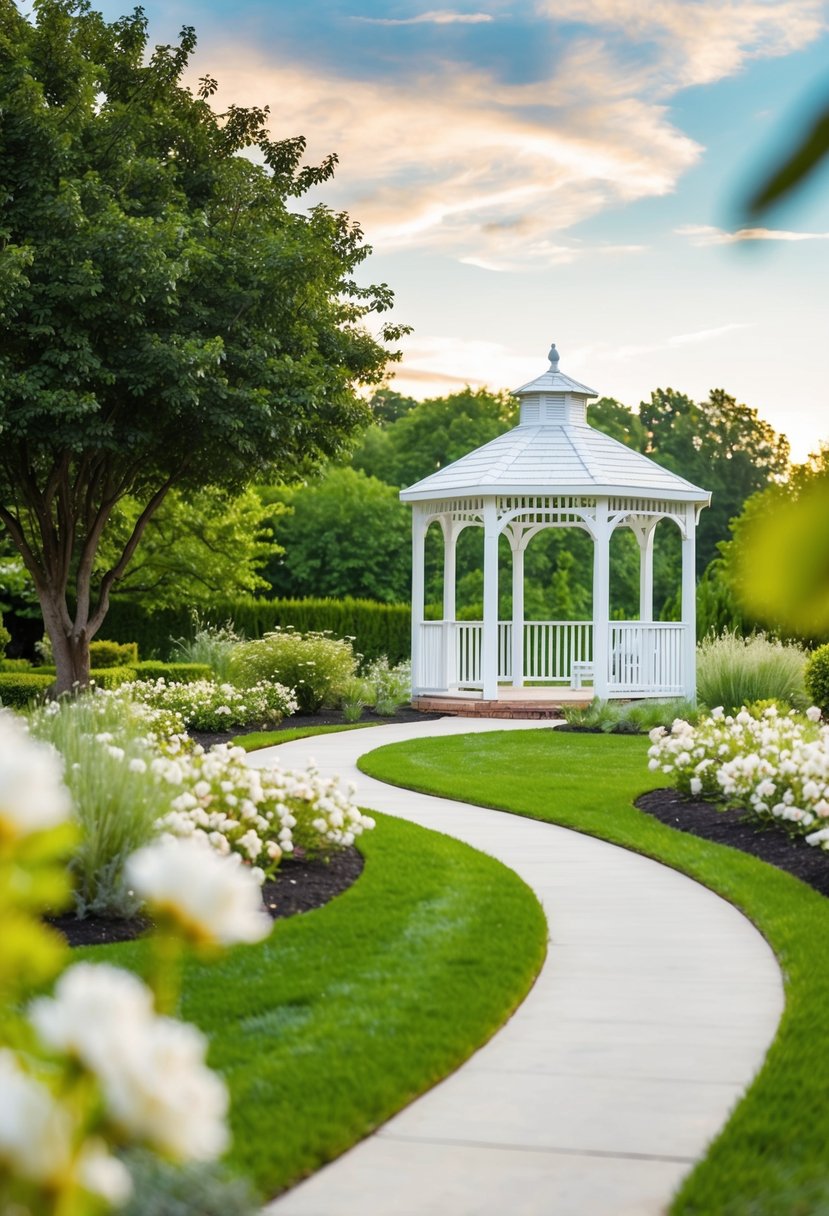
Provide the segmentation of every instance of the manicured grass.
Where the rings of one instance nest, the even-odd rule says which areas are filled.
[[[334,724],[288,728],[282,730],[250,732],[231,739],[231,745],[240,747],[249,752],[313,736],[383,725],[382,721],[350,724]]]
[[[247,1175],[269,1197],[333,1158],[448,1073],[492,1035],[524,997],[541,965],[546,951],[547,925],[534,894],[514,873],[495,860],[449,837],[384,816],[377,816],[378,829],[360,839],[367,866],[354,887],[318,911],[278,922],[269,940],[257,947],[240,947],[213,964],[187,967],[182,1015],[201,1026],[211,1041],[210,1062],[225,1075],[232,1095],[233,1146],[229,1159],[231,1168]],[[136,942],[84,951],[96,961],[108,959],[140,971],[147,964],[147,944]]]
[[[829,970],[824,962],[829,940],[829,900],[789,875],[748,855],[672,830],[631,806],[636,795],[661,783],[646,767],[646,738],[571,734],[541,730],[452,737],[385,746],[364,757],[359,767],[382,780],[571,827],[653,857],[696,878],[743,910],[764,934],[778,957],[786,982],[786,1010],[762,1070],[706,1156],[683,1183],[669,1211],[678,1216],[808,1216],[829,1210],[829,1061],[822,1047],[829,1039]]]

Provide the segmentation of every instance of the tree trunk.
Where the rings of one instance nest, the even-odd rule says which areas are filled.
[[[41,595],[41,606],[46,632],[51,642],[56,668],[56,694],[70,693],[89,686],[90,658],[89,644],[91,639],[85,629],[66,628],[63,619],[66,612],[65,603],[53,604],[45,595]]]

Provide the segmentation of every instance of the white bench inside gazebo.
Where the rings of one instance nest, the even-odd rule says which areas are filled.
[[[599,394],[560,372],[558,352],[552,346],[548,371],[514,392],[520,401],[520,421],[516,427],[401,492],[400,498],[413,506],[412,673],[414,697],[464,695],[490,701],[520,697],[516,690],[555,686],[576,690],[592,684],[592,695],[602,698],[695,696],[695,531],[700,510],[710,503],[710,494],[593,427],[587,422],[587,401]],[[524,620],[524,555],[530,541],[544,528],[581,527],[593,540],[592,621]],[[653,620],[653,559],[655,527],[662,519],[672,520],[682,536],[681,621]],[[639,618],[622,621],[610,619],[610,540],[616,528],[631,529],[640,547]],[[458,535],[470,525],[484,529],[482,621],[457,621],[455,606],[455,560]],[[443,620],[426,620],[424,614],[425,537],[430,524],[439,524],[444,542]],[[507,537],[512,557],[512,619],[498,619],[499,537]]]

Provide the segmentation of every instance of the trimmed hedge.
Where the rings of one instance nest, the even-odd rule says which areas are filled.
[[[136,680],[136,672],[134,667],[126,666],[113,666],[102,668],[90,668],[90,680],[95,682],[96,686],[101,689],[115,689],[128,682]]]
[[[43,697],[54,682],[54,675],[31,672],[0,673],[0,705],[9,708],[24,708],[32,701]]]
[[[90,657],[91,667],[97,669],[132,666],[138,663],[139,659],[138,645],[134,642],[121,643],[109,640],[96,640],[90,643]]]
[[[189,683],[205,679],[209,680],[214,677],[211,669],[207,664],[166,662],[147,660],[132,665],[131,669],[139,680],[154,681],[162,677],[169,682]]]
[[[386,655],[393,666],[410,656],[411,611],[408,604],[382,604],[371,600],[343,599],[263,600],[245,599],[218,601],[201,618],[201,624],[221,625],[230,620],[247,639],[256,639],[279,627],[293,627],[299,632],[329,632],[336,638],[354,638],[354,650],[368,661]],[[189,608],[148,611],[135,602],[114,600],[99,633],[105,639],[134,638],[141,653],[169,656],[173,639],[193,636],[194,628]]]
[[[0,673],[23,672],[31,672],[33,668],[29,660],[22,658],[0,658]]]

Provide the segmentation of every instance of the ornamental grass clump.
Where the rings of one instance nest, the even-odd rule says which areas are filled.
[[[180,716],[186,727],[203,731],[221,731],[236,727],[257,726],[264,728],[275,726],[297,709],[297,699],[290,689],[279,683],[263,680],[241,690],[232,684],[205,680],[186,682],[166,681],[163,677],[153,681],[138,681],[133,687],[133,697],[154,708],[170,711]]]
[[[66,785],[70,793],[80,837],[70,862],[78,916],[90,914],[126,918],[136,912],[139,902],[123,881],[123,868],[128,855],[154,838],[163,788],[153,764],[162,745],[171,752],[181,749],[183,724],[178,715],[133,703],[124,689],[113,692],[88,693],[73,699],[61,699],[29,714],[31,734],[52,744],[63,758]]]
[[[719,708],[696,726],[678,719],[669,732],[659,727],[650,733],[649,768],[671,776],[677,788],[688,795],[744,810],[746,818],[761,824],[780,826],[793,835],[804,836],[809,844],[829,849],[829,826],[821,826],[829,820],[829,727],[820,725],[820,708],[812,707],[803,715],[793,712],[781,714],[774,705],[753,713],[744,707],[733,717]]]
[[[234,651],[231,672],[232,679],[245,688],[263,681],[274,681],[294,690],[300,713],[315,714],[325,705],[338,704],[348,683],[356,674],[357,661],[350,640],[333,638],[329,634],[316,632],[302,634],[286,628],[267,633],[261,639],[240,643]]]
[[[194,637],[190,639],[184,638],[176,639],[173,643],[174,657],[180,662],[208,665],[217,681],[225,682],[229,679],[234,651],[244,637],[236,631],[233,621],[227,621],[221,626],[201,624],[196,616],[194,622],[197,627]]]
[[[705,638],[697,648],[697,691],[700,701],[709,708],[722,707],[726,713],[736,713],[742,706],[769,699],[781,702],[794,709],[805,709],[809,703],[804,678],[807,654],[799,647],[772,639],[761,633],[744,638],[726,631],[721,636]]]

